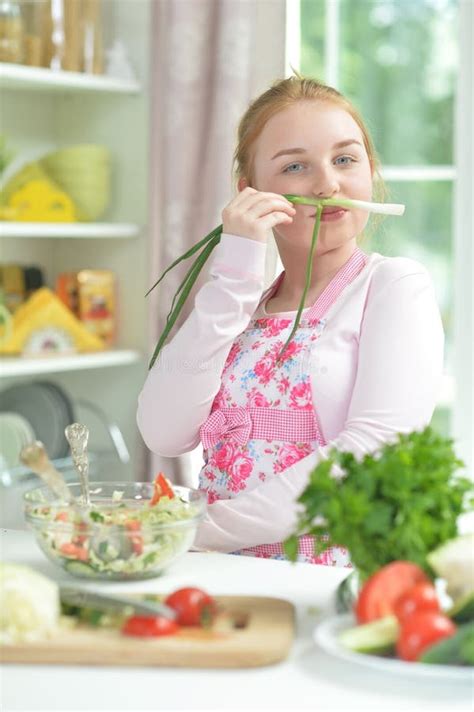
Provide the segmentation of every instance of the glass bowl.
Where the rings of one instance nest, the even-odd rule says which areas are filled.
[[[93,482],[90,486],[91,510],[86,510],[58,501],[48,487],[43,486],[28,491],[23,496],[25,518],[34,535],[39,546],[48,559],[75,577],[104,580],[139,580],[156,577],[192,546],[198,525],[205,514],[207,504],[205,492],[174,485],[175,498],[162,497],[156,505],[151,506],[154,489],[153,483]],[[75,483],[68,485],[75,500],[81,501],[80,485]]]

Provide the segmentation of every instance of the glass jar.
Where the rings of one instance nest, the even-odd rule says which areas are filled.
[[[0,62],[17,63],[21,64],[23,61],[23,46],[24,34],[23,21],[20,8],[19,3],[12,0],[0,0]]]

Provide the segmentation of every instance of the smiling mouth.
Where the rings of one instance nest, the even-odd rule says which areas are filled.
[[[326,215],[335,213],[340,212],[345,212],[348,210],[347,209],[340,207],[336,207],[334,208],[324,208],[322,212],[322,215]],[[317,213],[313,213],[315,214],[310,215],[311,218],[315,218]]]

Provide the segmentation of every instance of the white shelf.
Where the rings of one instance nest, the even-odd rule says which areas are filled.
[[[0,88],[16,90],[40,90],[66,92],[96,92],[111,93],[134,94],[140,92],[140,86],[138,82],[133,80],[125,80],[102,75],[94,75],[60,70],[56,71],[50,69],[38,67],[32,67],[9,63],[0,63]]]
[[[132,224],[94,223],[62,223],[28,222],[0,221],[0,236],[10,238],[89,238],[93,239],[106,238],[129,238],[137,236],[140,230],[139,226]]]
[[[79,354],[67,356],[55,356],[39,358],[13,357],[0,357],[0,377],[6,377],[27,376],[40,374],[119,366],[137,363],[143,358],[139,352],[131,350],[112,350],[104,352],[87,354]]]

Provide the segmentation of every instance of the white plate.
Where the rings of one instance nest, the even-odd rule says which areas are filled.
[[[446,680],[474,682],[474,669],[470,667],[420,663],[411,663],[380,656],[359,653],[347,649],[339,643],[338,637],[341,632],[356,625],[356,621],[351,614],[332,616],[320,623],[313,632],[313,637],[316,643],[326,652],[336,657],[362,666],[376,669],[385,672],[413,676],[411,677],[438,679],[442,678]]]
[[[11,412],[2,412],[0,415],[0,454],[2,458],[3,468],[7,469],[20,465],[19,454],[23,446],[30,442],[34,441],[35,437],[33,430],[27,420],[18,414]]]

